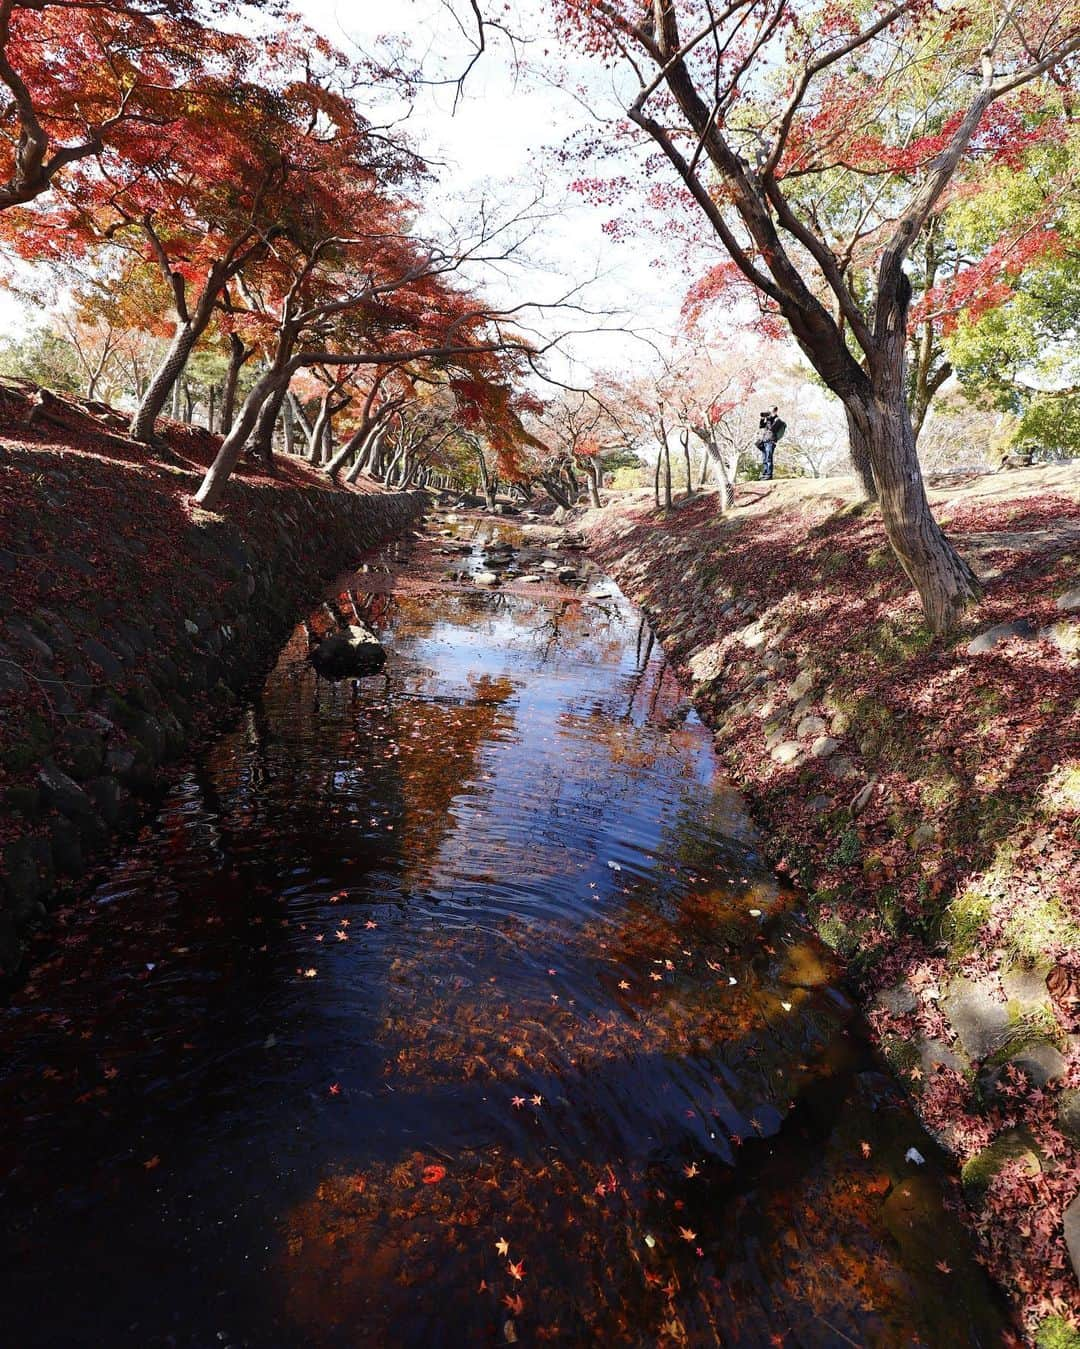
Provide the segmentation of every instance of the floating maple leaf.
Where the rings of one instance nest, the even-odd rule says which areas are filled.
[[[524,1261],[522,1260],[516,1263],[508,1261],[508,1272],[515,1281],[521,1281],[524,1276]]]
[[[433,1164],[425,1166],[421,1174],[422,1183],[429,1185],[437,1184],[443,1180],[447,1173],[446,1167],[439,1164]]]
[[[499,1238],[495,1243],[495,1248],[498,1254],[504,1257],[508,1256],[509,1248],[509,1242],[504,1238]]]

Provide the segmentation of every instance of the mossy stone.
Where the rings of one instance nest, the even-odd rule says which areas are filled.
[[[1034,1140],[1026,1130],[1014,1129],[1002,1133],[986,1148],[967,1161],[961,1172],[961,1181],[965,1197],[974,1208],[980,1206],[993,1180],[1010,1161],[1018,1160],[1023,1161],[1032,1176],[1039,1174],[1042,1168]]]

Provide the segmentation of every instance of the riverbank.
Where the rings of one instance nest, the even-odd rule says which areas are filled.
[[[236,709],[238,692],[265,674],[281,642],[324,582],[382,539],[412,524],[424,506],[424,496],[338,487],[296,459],[279,463],[274,477],[245,468],[230,482],[223,515],[200,511],[190,500],[218,439],[178,423],[165,423],[160,455],[134,444],[85,405],[50,399],[47,417],[30,424],[31,391],[0,389],[0,727],[0,973],[11,975],[26,958],[28,937],[47,923],[49,910],[104,851],[116,831],[137,822],[159,794],[180,754],[222,727]]]
[[[807,892],[816,929],[844,958],[881,1050],[912,1093],[924,1122],[964,1166],[956,1202],[979,1233],[986,1262],[1020,1307],[1034,1343],[1071,1345],[1080,1316],[1080,1018],[1080,590],[1080,483],[1072,467],[980,477],[934,494],[938,515],[987,584],[985,601],[947,641],[934,641],[883,536],[876,508],[857,505],[842,479],[744,485],[732,514],[722,519],[709,495],[657,514],[648,500],[623,498],[583,519],[593,555],[647,613],[667,651],[693,686],[696,706],[716,734],[717,748],[771,841],[774,862]]]

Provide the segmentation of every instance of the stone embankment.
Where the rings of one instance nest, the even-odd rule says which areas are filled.
[[[583,519],[593,554],[648,616],[717,736],[717,747],[762,825],[776,863],[802,886],[818,931],[843,957],[883,1053],[909,1087],[925,1123],[962,1164],[958,1200],[979,1232],[990,1268],[1017,1300],[1030,1331],[1071,1345],[1080,1316],[1080,838],[1080,482],[1074,469],[994,476],[956,487],[934,500],[939,516],[985,581],[986,599],[950,640],[934,640],[885,541],[876,509],[854,504],[842,482],[747,484],[731,516],[721,517],[711,496],[661,515],[646,502],[618,502]]]
[[[141,460],[120,441],[29,433],[9,426],[0,441],[0,970],[11,975],[24,959],[28,934],[46,923],[49,909],[122,827],[137,820],[168,779],[170,762],[224,724],[243,689],[266,672],[280,643],[327,580],[352,563],[363,550],[411,525],[426,505],[423,493],[387,494],[337,489],[295,463],[283,465],[278,478],[246,476],[230,483],[224,515],[209,514],[190,507],[199,469]]]

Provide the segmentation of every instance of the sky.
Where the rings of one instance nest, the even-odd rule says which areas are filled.
[[[602,228],[613,214],[612,207],[590,207],[569,185],[574,173],[557,164],[556,154],[589,117],[570,90],[557,87],[534,71],[516,70],[509,44],[496,38],[471,71],[455,107],[455,86],[422,86],[405,125],[416,146],[440,167],[441,186],[434,195],[447,218],[464,218],[482,197],[508,213],[532,201],[541,182],[552,217],[545,220],[527,249],[530,266],[508,274],[503,285],[489,273],[484,287],[499,303],[555,299],[573,285],[589,283],[579,299],[586,307],[606,311],[602,318],[579,316],[571,322],[582,327],[627,327],[660,346],[675,328],[689,275],[675,275],[655,265],[655,251],[637,242],[618,244]],[[298,9],[309,23],[340,46],[377,53],[382,38],[405,39],[431,79],[463,71],[475,48],[458,28],[444,0],[359,0],[299,0]],[[581,336],[561,345],[569,360],[553,359],[559,378],[583,376],[586,368],[615,368],[652,359],[652,350],[641,339],[622,332]],[[529,0],[513,0],[510,19],[517,31],[536,40],[518,50],[525,64],[540,65],[539,54],[546,47],[541,5]],[[543,322],[549,329],[563,330],[572,319],[551,314]],[[599,89],[596,95],[610,104],[610,91]],[[466,18],[469,7],[458,0],[457,11]],[[574,80],[592,75],[583,69],[574,72]]]

